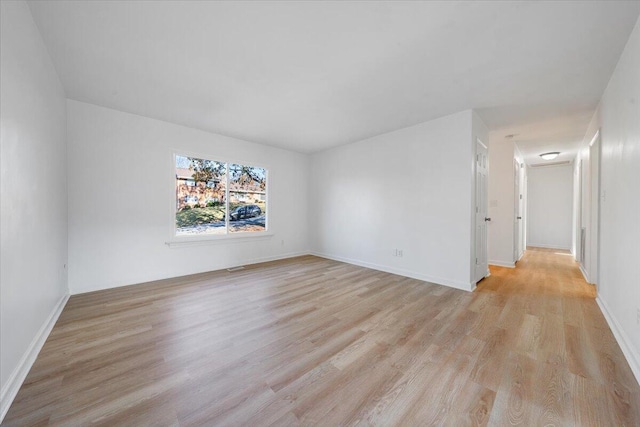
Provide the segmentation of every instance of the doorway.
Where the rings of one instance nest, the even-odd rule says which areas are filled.
[[[475,266],[474,277],[476,283],[485,277],[489,274],[488,259],[487,222],[491,220],[488,216],[488,147],[477,138],[475,148],[476,152],[475,165],[475,182],[476,186],[475,193]]]
[[[524,253],[525,244],[524,227],[524,192],[525,188],[524,177],[524,164],[520,163],[518,159],[514,159],[514,224],[514,264],[521,259]]]

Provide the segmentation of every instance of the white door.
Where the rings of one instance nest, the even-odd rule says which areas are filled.
[[[524,164],[521,164],[521,184],[520,189],[522,196],[520,203],[521,220],[520,221],[520,257],[523,256],[526,249],[527,234],[526,233],[527,207],[527,195],[528,181],[526,167]]]
[[[522,257],[524,249],[523,240],[524,240],[523,223],[523,174],[522,165],[516,160],[514,160],[514,180],[515,186],[514,199],[515,203],[514,208],[514,262],[516,262]]]
[[[520,166],[518,161],[514,158],[514,182],[515,186],[514,195],[514,255],[513,253],[514,262],[518,261],[519,257],[520,247],[520,243],[519,222],[518,218],[521,217],[520,204],[519,198],[520,192]]]
[[[475,177],[476,190],[475,199],[475,278],[476,282],[487,276],[489,272],[487,256],[488,251],[487,244],[487,223],[491,219],[487,217],[488,207],[487,201],[488,187],[488,149],[480,140],[476,140]]]

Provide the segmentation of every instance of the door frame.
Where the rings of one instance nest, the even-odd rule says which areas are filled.
[[[589,184],[590,192],[589,196],[590,202],[589,207],[590,211],[589,226],[589,253],[590,257],[589,276],[590,281],[598,289],[600,270],[600,232],[601,196],[601,157],[602,153],[601,146],[600,130],[598,130],[593,137],[589,144]],[[594,162],[594,153],[597,157]]]

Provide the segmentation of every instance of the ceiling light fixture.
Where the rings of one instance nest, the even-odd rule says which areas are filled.
[[[556,158],[557,158],[560,153],[561,152],[548,152],[546,153],[540,154],[540,157],[545,160],[552,160]]]

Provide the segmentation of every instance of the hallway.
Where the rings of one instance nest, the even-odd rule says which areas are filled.
[[[496,291],[501,293],[569,297],[576,297],[596,299],[596,287],[586,283],[580,271],[577,263],[569,251],[558,249],[541,248],[528,246],[524,256],[517,264],[517,269],[491,266],[491,275],[479,284],[477,291]],[[556,304],[560,304],[562,300],[556,300]]]
[[[506,365],[496,364],[496,376],[506,366],[492,415],[500,415],[501,421],[491,417],[492,424],[503,425],[517,424],[518,420],[540,419],[539,424],[569,425],[640,426],[640,388],[597,304],[595,287],[586,283],[572,255],[567,251],[528,247],[524,256],[515,269],[491,266],[491,275],[477,285],[476,295],[490,307],[494,304],[504,309],[496,310],[497,326],[505,330]]]

